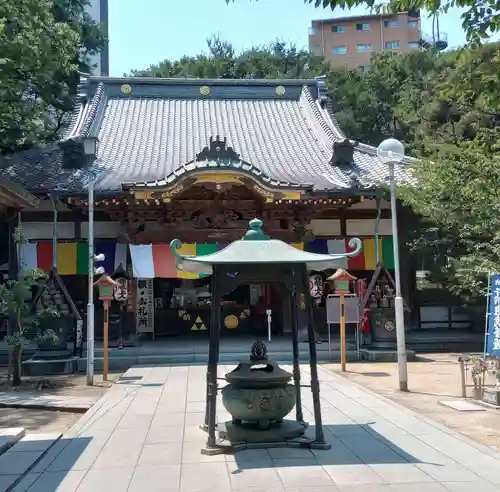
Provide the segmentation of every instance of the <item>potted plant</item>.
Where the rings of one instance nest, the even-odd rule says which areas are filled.
[[[58,338],[52,329],[40,330],[40,316],[44,316],[45,310],[40,313],[32,313],[30,308],[32,296],[32,288],[39,285],[48,277],[40,268],[24,272],[17,280],[10,280],[0,286],[0,311],[3,315],[8,316],[10,326],[5,341],[10,348],[12,368],[12,383],[15,387],[21,384],[21,361],[23,348],[33,340],[51,340],[55,344]],[[57,311],[52,311],[51,316],[58,316]]]

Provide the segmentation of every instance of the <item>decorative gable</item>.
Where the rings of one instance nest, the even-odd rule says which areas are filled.
[[[214,140],[214,137],[210,137],[209,142],[209,146],[204,147],[202,151],[196,155],[196,161],[208,160],[212,160],[225,159],[238,162],[240,158],[239,154],[235,152],[233,148],[227,145],[227,140],[226,136],[222,141],[219,135],[217,135]]]

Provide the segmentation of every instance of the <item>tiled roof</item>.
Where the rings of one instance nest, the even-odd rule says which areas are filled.
[[[387,167],[378,159],[374,148],[360,144],[355,147],[352,164],[349,168],[331,165],[333,143],[345,140],[345,135],[321,103],[321,88],[318,80],[221,80],[134,78],[128,79],[89,77],[82,86],[82,94],[65,137],[70,140],[92,135],[99,138],[98,154],[94,166],[99,172],[96,188],[102,191],[119,190],[124,183],[162,184],[194,167],[204,166],[195,159],[212,137],[219,136],[226,139],[242,161],[233,165],[247,166],[249,171],[261,175],[273,186],[304,186],[316,191],[329,190],[365,189],[386,181]],[[88,175],[86,171],[62,171],[62,151],[56,144],[41,151],[33,150],[5,158],[0,172],[11,179],[21,181],[29,190],[38,192],[55,190],[85,191]]]

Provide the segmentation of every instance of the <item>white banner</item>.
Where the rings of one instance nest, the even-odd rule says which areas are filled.
[[[136,314],[136,333],[154,333],[154,296],[153,279],[137,279]]]

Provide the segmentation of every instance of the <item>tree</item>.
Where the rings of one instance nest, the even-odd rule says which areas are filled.
[[[395,137],[404,141],[409,154],[421,160],[412,167],[419,186],[401,188],[399,197],[411,207],[419,220],[402,230],[407,244],[411,249],[416,263],[431,272],[430,281],[437,281],[467,301],[484,292],[485,271],[500,271],[497,210],[496,202],[500,180],[497,174],[500,115],[500,82],[498,75],[500,68],[500,44],[493,43],[440,54],[432,51],[415,52],[399,55],[384,53],[376,55],[367,71],[334,69],[328,74],[327,83],[334,115],[350,138],[377,146],[384,138]]]
[[[324,63],[323,58],[314,55],[306,50],[299,50],[293,44],[289,45],[281,41],[277,40],[265,46],[253,47],[236,56],[232,43],[222,40],[217,36],[213,36],[207,39],[208,54],[203,53],[190,57],[186,56],[177,61],[165,60],[144,70],[132,70],[130,76],[179,77],[252,79],[257,78],[292,78],[313,77],[324,73],[328,66]]]
[[[424,10],[431,15],[445,13],[454,8],[461,8],[465,9],[462,15],[462,27],[466,33],[468,40],[474,44],[478,44],[494,34],[500,31],[500,2],[496,0],[391,0],[383,3],[372,0],[304,0],[304,3],[313,4],[317,7],[346,10],[359,6],[364,6],[378,12],[399,12]],[[225,0],[229,3],[235,0]]]
[[[350,138],[377,146],[384,138],[394,137],[403,140],[412,147],[416,139],[416,112],[421,104],[423,94],[442,70],[450,64],[449,57],[445,56],[437,57],[434,51],[414,51],[402,56],[389,52],[382,52],[372,59],[369,69],[364,72],[357,70],[332,69],[327,76],[328,91],[332,102],[332,109],[340,125]]]
[[[0,152],[9,152],[54,140],[65,121],[65,117],[72,108],[79,78],[78,71],[89,69],[85,56],[99,50],[105,41],[98,25],[90,20],[84,10],[88,0],[3,0],[0,4]]]
[[[5,284],[0,284],[0,312],[11,319],[15,320],[15,328],[5,337],[5,341],[12,351],[12,362],[13,366],[12,379],[12,384],[18,387],[21,383],[21,363],[23,347],[27,345],[33,340],[52,340],[55,344],[57,337],[54,331],[50,329],[45,330],[43,333],[38,330],[34,335],[32,329],[40,326],[40,319],[45,316],[58,317],[59,313],[56,311],[43,311],[42,313],[33,315],[30,309],[30,302],[32,298],[32,288],[40,285],[47,277],[43,270],[35,269],[23,273],[18,280],[10,280]]]
[[[424,159],[412,168],[419,185],[401,189],[401,196],[424,220],[413,246],[426,249],[437,260],[432,271],[433,278],[443,283],[453,291],[470,300],[484,293],[486,273],[500,270],[500,216],[499,211],[500,193],[500,128],[491,129],[480,129],[473,140],[462,140],[455,144],[442,144],[437,146],[430,159]]]

